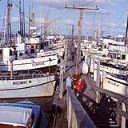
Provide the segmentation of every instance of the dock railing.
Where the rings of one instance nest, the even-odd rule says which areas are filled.
[[[69,87],[67,87],[67,114],[68,128],[96,128],[95,124],[94,124],[86,112],[83,108],[82,106],[74,94],[71,88]]]
[[[128,96],[126,96],[113,92],[100,88],[95,86],[95,88],[98,92],[102,94],[106,94],[106,96],[110,97],[116,101],[117,105],[116,110],[118,117],[117,118],[117,122],[120,126],[122,128],[126,128],[127,126],[125,125],[128,125],[127,123],[128,117]]]

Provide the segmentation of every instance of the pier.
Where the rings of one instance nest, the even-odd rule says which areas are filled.
[[[87,84],[87,88],[84,93],[82,98],[82,102],[80,102],[74,94],[73,90],[70,88],[67,89],[67,94],[65,95],[61,98],[59,98],[59,95],[55,95],[54,103],[53,104],[53,108],[54,110],[52,114],[54,116],[53,119],[52,128],[100,128],[127,128],[128,126],[128,121],[127,123],[128,115],[127,109],[128,103],[128,101],[126,96],[124,96],[96,87],[90,79],[87,79],[91,76],[87,75],[82,75],[83,79],[84,77]],[[96,102],[96,101],[98,97],[98,102]],[[98,91],[98,96],[96,95],[97,93]]]
[[[97,82],[94,82],[92,75],[89,73],[85,74],[81,73],[82,80],[83,79],[84,79],[87,86],[87,87],[83,93],[82,97],[82,101],[79,101],[73,91],[70,87],[67,88],[67,92],[65,95],[65,89],[66,91],[65,84],[65,79],[74,72],[75,68],[75,65],[71,62],[67,61],[68,59],[69,61],[68,56],[65,59],[66,59],[66,67],[63,67],[60,66],[60,82],[61,82],[58,87],[58,93],[55,94],[52,109],[51,115],[49,123],[49,128],[127,128],[128,126],[128,103],[127,96],[122,95],[103,89],[102,88],[97,86]],[[68,50],[67,52],[67,56],[68,54]],[[65,72],[64,69],[64,68],[65,68]]]

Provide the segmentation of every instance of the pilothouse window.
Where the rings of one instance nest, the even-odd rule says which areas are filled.
[[[126,55],[122,55],[122,60],[125,60],[126,59]]]

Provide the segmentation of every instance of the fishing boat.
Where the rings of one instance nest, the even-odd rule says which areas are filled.
[[[40,106],[28,101],[21,101],[23,102],[11,103],[0,103],[0,128],[14,128],[12,127],[19,128],[46,128],[47,126],[47,122],[45,113],[42,111]]]
[[[115,92],[122,95],[128,96],[128,75],[123,75],[125,76],[120,75],[108,74],[108,73],[103,77],[102,82],[101,88],[102,86],[102,88],[110,91]]]
[[[88,52],[89,55],[86,54],[86,63],[88,64],[89,70],[89,71],[94,79],[94,81],[99,81],[100,84],[99,85],[101,88],[106,89],[113,92],[127,96],[128,94],[128,51],[127,40],[128,22],[128,18],[127,21],[126,34],[124,38],[120,40],[106,40],[105,44],[107,48],[106,54],[96,53],[98,54],[92,54]]]
[[[33,71],[29,73],[21,73],[20,75],[20,71],[18,74],[14,74],[11,78],[10,75],[4,73],[2,74],[1,72],[0,81],[0,99],[5,99],[17,98],[15,99],[22,98],[32,98],[53,96],[54,92],[55,82],[55,75],[53,74],[44,74],[40,72],[36,71]]]
[[[41,57],[36,56],[24,58],[13,59],[13,57],[15,58],[16,56],[12,54],[12,56],[10,56],[10,48],[2,48],[3,52],[2,51],[4,61],[1,61],[0,64],[0,89],[0,101],[6,101],[11,102],[9,101],[15,100],[19,101],[25,99],[29,99],[32,101],[38,102],[37,101],[45,106],[45,104],[49,106],[51,106],[55,89],[56,78],[56,74],[58,59],[56,54],[52,55],[49,53],[46,54],[46,56],[39,56]],[[45,107],[49,109],[51,107]],[[45,110],[48,111],[50,110]],[[5,60],[6,58],[6,62]]]
[[[44,107],[46,103],[47,105],[46,110],[50,106],[51,106],[54,93],[54,89],[56,80],[56,72],[58,61],[58,59],[57,54],[51,51],[41,48],[37,48],[37,46],[39,46],[44,45],[44,41],[43,44],[38,43],[26,44],[24,36],[23,31],[24,32],[21,28],[20,32],[21,36],[21,41],[14,44],[14,45],[10,44],[9,31],[4,31],[7,32],[5,37],[6,37],[4,41],[7,45],[4,44],[0,49],[0,54],[1,59],[0,64],[0,101],[6,101],[11,102],[14,100],[18,101],[26,99],[31,99],[29,100],[37,102],[39,101]],[[9,1],[7,0],[6,5],[7,8],[6,11],[9,11],[10,5]],[[10,17],[7,15],[10,13],[6,13],[6,17]],[[8,26],[9,24],[7,23],[11,21],[6,21]],[[20,24],[24,24],[22,20]],[[23,19],[23,15],[21,15],[22,17]]]
[[[56,53],[52,51],[41,52],[31,53],[31,52],[28,54],[25,53],[26,50],[27,49],[22,50],[23,53],[24,51],[24,54],[20,52],[21,50],[13,50],[16,48],[8,47],[3,47],[5,48],[1,48],[0,51],[1,55],[0,53],[1,58],[0,65],[0,71],[11,71],[11,62],[12,60],[13,67],[13,71],[30,70],[42,68],[46,68],[51,67],[55,68],[57,66],[58,62],[58,57]]]
[[[100,83],[100,87],[104,88],[102,89],[106,89],[110,91],[111,91],[124,95],[128,95],[128,86],[127,88],[128,82],[128,54],[127,52],[119,51],[115,51],[113,50],[108,52],[108,56],[95,55],[91,56],[90,67],[90,72],[92,75],[94,79],[94,81],[97,81],[97,77],[99,77]],[[98,72],[100,73],[97,73]]]

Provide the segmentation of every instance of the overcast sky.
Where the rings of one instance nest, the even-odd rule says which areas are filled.
[[[34,0],[34,4],[36,19],[36,24],[38,28],[42,25],[40,23],[44,21],[44,16],[47,15],[48,17],[50,31],[53,32],[61,34],[70,34],[71,26],[74,25],[75,27],[75,31],[76,35],[78,33],[78,29],[77,25],[79,17],[79,11],[77,10],[67,9],[65,8],[65,4],[77,6],[81,6],[90,8],[94,8],[98,5],[99,10],[95,12],[96,11],[91,11],[85,10],[83,21],[83,27],[82,34],[85,35],[91,35],[94,33],[94,29],[104,33],[104,35],[112,35],[125,34],[126,20],[128,13],[128,0]],[[20,0],[9,0],[13,2],[12,13],[11,11],[12,28],[13,32],[15,32],[19,30],[19,22],[18,1]],[[1,0],[0,5],[0,32],[2,29],[3,19],[5,11],[5,1],[7,0]],[[26,24],[26,28],[28,28],[29,5],[33,1],[32,0],[25,0],[25,10]]]

